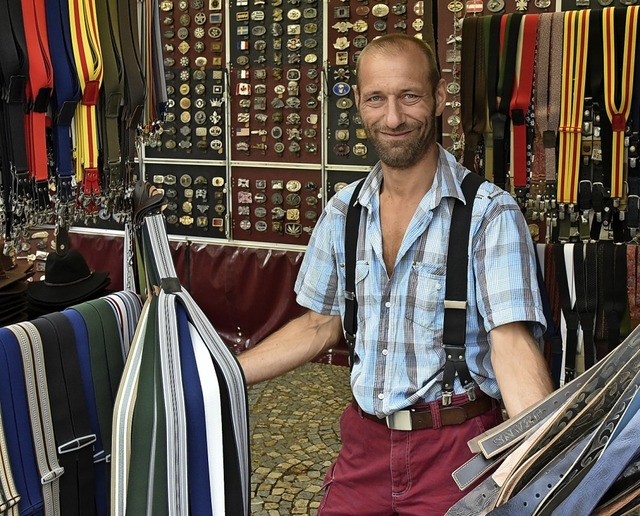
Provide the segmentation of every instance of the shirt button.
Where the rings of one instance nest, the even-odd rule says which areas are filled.
[[[385,394],[381,393],[379,395],[378,393],[378,397],[380,400],[384,399],[384,395]]]
[[[385,306],[386,308],[390,308],[391,304],[388,300],[385,304]]]
[[[388,355],[388,351],[387,349],[383,349],[381,353],[382,353],[382,355],[386,356]]]
[[[437,285],[436,286],[436,290],[440,290],[441,289],[441,285],[439,284]]]

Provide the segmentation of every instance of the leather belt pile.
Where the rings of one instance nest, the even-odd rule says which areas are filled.
[[[621,243],[636,240],[640,223],[640,169],[638,151],[640,128],[640,75],[635,68],[640,5],[523,14],[522,9],[515,13],[478,16],[482,9],[467,7],[462,38],[462,56],[452,64],[454,71],[460,66],[461,76],[449,84],[450,94],[463,100],[461,121],[464,134],[465,164],[511,192],[518,201],[530,222],[533,237],[538,241],[555,242],[609,240]]]
[[[147,297],[128,356],[114,409],[111,497],[115,514],[244,514],[249,514],[250,471],[249,467],[247,398],[245,382],[239,364],[190,295],[180,284],[171,258],[164,219],[160,212],[167,201],[151,184],[140,181],[134,193],[135,252],[137,256],[138,276]]]
[[[452,475],[462,490],[484,473],[495,470],[489,478],[481,483],[448,511],[447,515],[493,514],[497,515],[610,514],[618,510],[625,512],[639,507],[640,481],[640,441],[637,430],[640,419],[640,326],[612,352],[584,373],[531,408],[471,441],[468,445],[478,454]]]

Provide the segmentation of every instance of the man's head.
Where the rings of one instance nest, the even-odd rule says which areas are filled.
[[[430,47],[421,40],[402,34],[390,34],[376,39],[367,45],[360,55],[357,64],[357,85],[354,89],[356,101],[366,131],[382,162],[392,168],[404,169],[414,166],[425,157],[435,144],[436,117],[442,113],[446,96],[445,83],[440,77],[434,54]]]
[[[360,86],[359,78],[362,59],[370,53],[375,53],[384,58],[394,59],[395,57],[411,48],[419,52],[424,57],[425,63],[425,71],[427,75],[427,79],[431,86],[434,94],[441,76],[434,51],[427,43],[422,40],[403,33],[392,33],[377,38],[368,43],[365,48],[361,51],[356,64],[356,79],[358,87]]]

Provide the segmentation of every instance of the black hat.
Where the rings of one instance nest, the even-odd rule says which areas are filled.
[[[31,283],[28,287],[28,296],[30,301],[41,304],[60,306],[65,305],[67,306],[81,302],[104,289],[110,282],[107,272],[91,272],[84,258],[78,251],[72,249],[64,254],[49,253],[45,266],[45,275],[43,280]]]

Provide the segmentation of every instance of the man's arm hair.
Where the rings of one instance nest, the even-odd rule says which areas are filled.
[[[283,374],[313,359],[338,344],[342,336],[342,322],[340,316],[324,315],[312,311],[308,311],[301,316],[291,321],[249,350],[239,355],[238,359],[243,370],[247,383],[251,385]]]

